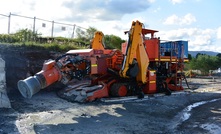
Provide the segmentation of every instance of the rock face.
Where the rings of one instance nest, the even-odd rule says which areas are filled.
[[[44,61],[50,59],[55,59],[59,54],[56,53],[58,52],[54,52],[42,49],[36,48],[31,48],[23,46],[1,45],[0,43],[0,54],[2,58],[5,62],[5,73],[7,89],[6,89],[10,99],[10,94],[16,94],[20,95],[20,94],[17,88],[17,82],[22,79],[24,79],[31,75],[33,75],[41,70],[43,65]]]
[[[5,68],[5,62],[1,57],[0,60],[0,108],[11,108],[11,105],[9,99],[7,95],[6,88],[6,83]]]
[[[10,104],[7,98],[8,98],[9,96],[9,100],[20,97],[21,95],[17,87],[17,83],[19,80],[27,78],[29,76],[33,75],[41,70],[43,65],[44,61],[50,59],[55,59],[62,54],[66,53],[64,52],[60,52],[50,51],[43,48],[33,47],[20,46],[12,45],[5,45],[0,43],[0,53],[1,57],[0,64],[0,107],[10,107]],[[55,89],[58,85],[59,89],[61,87],[58,83],[47,88],[47,90]],[[8,97],[7,96],[8,93]]]

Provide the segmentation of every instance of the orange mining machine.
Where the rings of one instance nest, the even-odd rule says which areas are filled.
[[[106,97],[116,97],[136,95],[140,98],[144,98],[144,94],[151,94],[159,92],[164,92],[171,95],[171,91],[178,91],[183,90],[182,81],[184,77],[183,73],[184,63],[187,59],[188,51],[188,41],[173,41],[161,42],[159,38],[154,37],[154,34],[159,31],[147,29],[143,29],[143,24],[138,21],[133,21],[130,30],[126,32],[129,36],[128,41],[122,44],[122,51],[115,49],[105,49],[105,48],[102,42],[103,36],[103,32],[96,32],[93,41],[92,39],[91,49],[71,50],[54,60],[49,60],[45,62],[41,71],[36,74],[18,82],[18,88],[22,95],[27,98],[31,98],[36,93],[42,89],[54,83],[59,81],[68,86],[62,90],[62,95],[71,96],[74,101],[84,102]]]

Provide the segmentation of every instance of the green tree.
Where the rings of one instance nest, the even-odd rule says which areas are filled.
[[[126,41],[124,40],[122,40],[119,36],[113,35],[105,35],[104,38],[104,43],[106,48],[115,49],[121,49],[121,44]]]
[[[97,30],[97,29],[93,27],[89,27],[88,29],[84,30],[83,30],[79,28],[76,29],[76,31],[77,39],[83,41],[87,43],[89,43],[94,36],[94,33],[99,30]]]
[[[217,53],[219,54],[215,55],[221,59],[221,53]]]
[[[197,56],[204,55],[202,53],[197,53],[196,56],[197,59],[199,57]]]
[[[218,62],[220,68],[221,66],[221,53],[219,53],[215,56],[217,56],[219,60],[219,64]]]
[[[192,55],[190,54],[188,54],[188,57],[189,61],[192,60]]]
[[[124,42],[126,42],[119,37],[120,36],[112,35],[104,35],[103,42],[105,46],[105,48],[114,49],[121,49],[121,44]],[[97,29],[93,27],[90,27],[86,30],[85,31],[79,28],[76,29],[76,31],[77,39],[84,42],[88,44],[90,44],[90,41],[93,39],[94,35],[95,32],[98,31]]]
[[[97,30],[97,29],[93,27],[89,27],[86,31],[86,38],[90,40],[89,41],[94,37],[94,33],[99,30]]]
[[[19,42],[20,41],[18,37],[14,35],[4,34],[0,34],[0,42],[7,43],[12,43]]]
[[[27,29],[21,29],[17,31],[14,35],[15,36],[19,39],[20,42],[31,41],[32,41],[37,38],[38,33],[37,35],[37,33],[33,33],[32,30],[25,28]]]
[[[200,54],[196,57],[198,58],[192,58],[191,62],[190,60],[190,65],[191,69],[195,69],[199,70],[204,74],[208,74],[209,72],[209,70],[214,70],[218,68],[219,66],[219,58],[216,56],[202,55]]]

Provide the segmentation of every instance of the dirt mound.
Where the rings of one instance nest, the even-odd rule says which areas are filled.
[[[0,54],[3,60],[5,60],[6,81],[7,88],[7,92],[10,94],[20,94],[18,91],[17,86],[17,82],[22,79],[26,79],[25,78],[38,72],[42,69],[42,66],[45,60],[51,59],[55,59],[60,53],[55,52],[46,50],[42,48],[38,47],[15,46],[12,45],[1,45],[0,48]]]

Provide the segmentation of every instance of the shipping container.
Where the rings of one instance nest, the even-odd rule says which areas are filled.
[[[184,41],[180,40],[181,41],[172,41],[164,42],[160,43],[160,52],[161,56],[175,56],[179,58],[188,58],[188,41]]]

